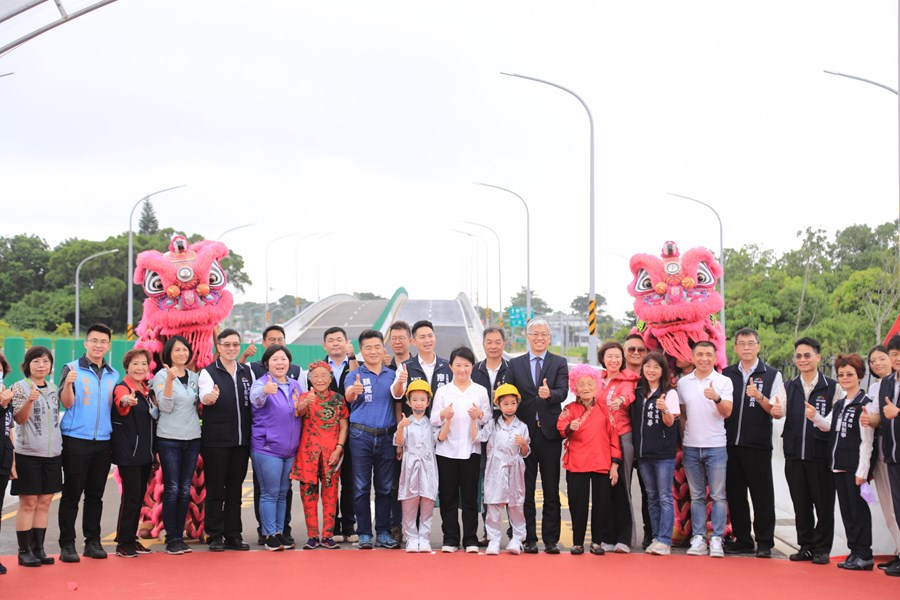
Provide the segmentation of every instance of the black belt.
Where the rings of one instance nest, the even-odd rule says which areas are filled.
[[[365,426],[360,424],[354,423],[350,423],[350,428],[356,429],[376,436],[393,434],[397,427],[381,428],[373,428]]]

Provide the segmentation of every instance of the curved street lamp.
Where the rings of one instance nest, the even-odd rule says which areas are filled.
[[[75,274],[75,339],[80,338],[80,270],[85,263],[97,257],[108,254],[116,253],[120,250],[117,247],[116,249],[108,250],[93,254],[85,258],[78,265]]]
[[[264,316],[265,320],[265,328],[269,325],[269,263],[268,264],[269,251],[272,245],[276,242],[280,240],[295,236],[298,233],[290,233],[275,238],[269,241],[265,249],[265,314]]]
[[[497,232],[493,229],[485,225],[469,221],[463,221],[463,223],[488,230],[493,234],[497,242],[498,260],[498,304],[498,309],[500,317],[500,327],[503,328],[503,319],[502,272],[502,268],[501,247],[500,238]]]

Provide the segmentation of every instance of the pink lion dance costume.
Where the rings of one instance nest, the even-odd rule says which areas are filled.
[[[716,318],[723,305],[723,299],[714,287],[724,271],[710,251],[704,248],[692,248],[681,255],[675,242],[667,241],[663,247],[660,257],[644,254],[634,255],[629,263],[634,278],[627,291],[634,297],[634,311],[638,320],[636,331],[641,334],[648,349],[663,351],[676,365],[692,363],[691,343],[703,340],[713,342],[717,350],[717,364],[720,369],[727,366],[724,328]],[[681,460],[681,449],[677,453],[674,487],[675,521],[672,544],[683,545],[687,543],[691,534],[690,509],[690,493]]]
[[[190,245],[184,235],[174,235],[170,243],[168,252],[163,253],[153,250],[142,252],[137,256],[134,283],[142,285],[146,295],[142,319],[136,330],[139,337],[134,347],[150,350],[155,356],[160,354],[169,336],[180,335],[188,340],[193,350],[193,364],[197,371],[213,362],[213,340],[217,327],[230,313],[233,306],[233,295],[225,289],[227,279],[219,261],[228,255],[228,248],[220,242],[205,240]],[[156,538],[164,525],[161,518],[163,485],[161,469],[157,469],[153,474],[146,493],[142,510],[139,535],[144,538]],[[192,482],[191,499],[184,531],[188,538],[201,539],[203,532],[203,519],[205,491],[201,457],[198,461]]]

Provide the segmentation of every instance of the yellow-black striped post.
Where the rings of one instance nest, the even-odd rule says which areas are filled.
[[[129,323],[127,325],[127,340],[130,341],[134,339],[134,331],[133,324]]]
[[[596,300],[590,300],[588,310],[588,321],[589,335],[592,337],[596,335]]]

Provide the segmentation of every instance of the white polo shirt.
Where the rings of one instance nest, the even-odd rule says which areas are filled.
[[[719,413],[716,403],[705,396],[704,391],[712,384],[722,402],[733,402],[733,385],[731,379],[713,370],[702,380],[693,372],[681,378],[678,383],[677,390],[680,404],[686,407],[686,424],[683,442],[683,447],[706,448],[726,447],[725,417]]]

